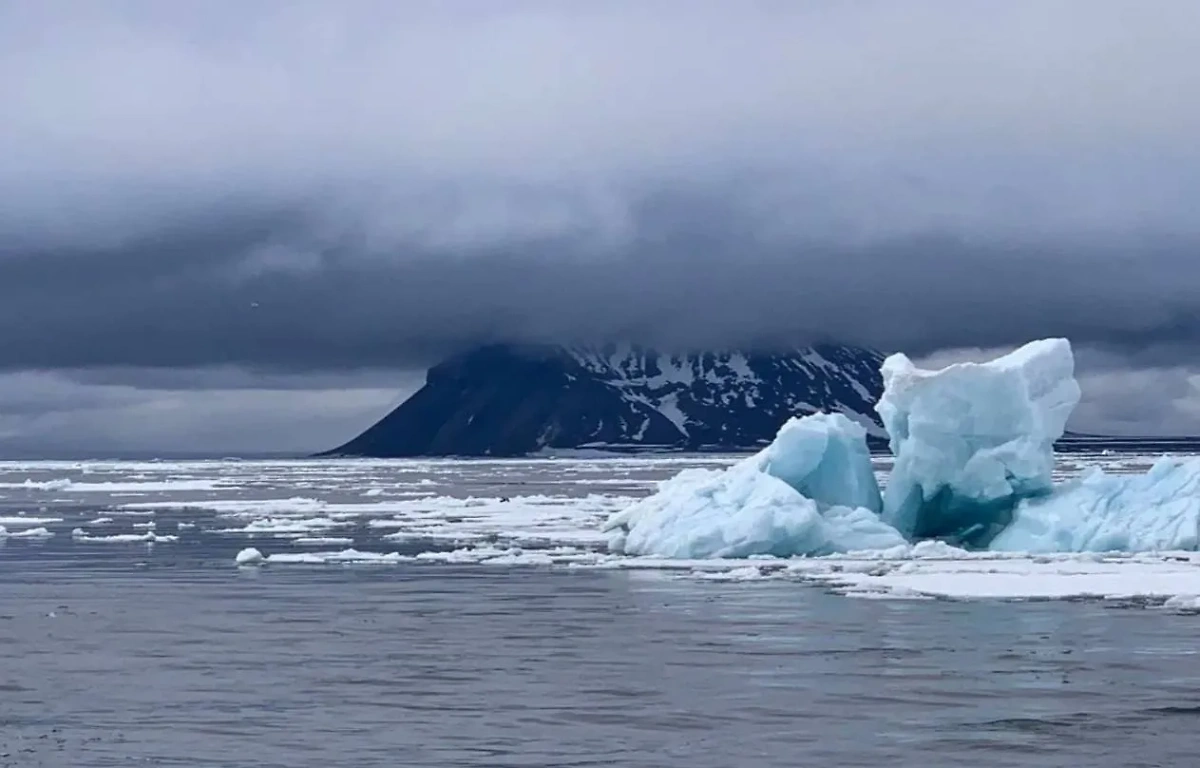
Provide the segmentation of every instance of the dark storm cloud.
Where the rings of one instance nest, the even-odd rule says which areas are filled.
[[[794,343],[825,337],[922,352],[946,346],[1003,344],[1050,333],[1132,349],[1188,350],[1198,331],[1191,286],[1200,280],[1200,226],[1191,203],[1200,193],[1200,104],[1184,95],[1200,91],[1195,38],[1200,7],[1182,0],[1135,11],[1128,3],[1015,3],[929,2],[841,4],[618,2],[600,5],[352,2],[164,3],[126,2],[0,5],[0,92],[6,107],[0,126],[0,365],[6,367],[243,365],[295,370],[420,364],[465,344],[494,338],[599,341],[622,337],[685,346]]]
[[[335,392],[327,378],[353,374],[364,392],[385,385],[380,369],[420,366],[463,346],[487,340],[598,342],[620,338],[670,346],[768,346],[831,338],[923,354],[947,347],[1010,345],[1049,334],[1069,336],[1115,408],[1130,389],[1123,373],[1152,370],[1186,388],[1200,351],[1200,220],[1193,211],[1200,196],[1200,4],[1192,2],[914,0],[856,3],[662,0],[469,2],[141,0],[0,2],[0,370],[69,369],[70,385],[125,398],[131,376],[161,404],[189,390],[222,414],[240,390],[248,409],[265,392]],[[1177,412],[1143,415],[1158,426],[1182,418]]]
[[[581,254],[568,238],[462,252],[410,248],[395,257],[360,250],[354,243],[321,243],[251,228],[208,234],[179,230],[162,239],[101,252],[12,256],[0,262],[0,353],[4,367],[157,366],[237,365],[297,371],[419,365],[461,345],[495,339],[591,342],[631,338],[667,346],[773,345],[833,338],[918,354],[946,347],[1006,344],[1046,335],[1066,335],[1081,347],[1104,346],[1151,364],[1194,351],[1200,335],[1200,268],[1193,245],[1160,237],[1108,242],[965,242],[958,238],[934,237],[855,247],[825,243],[761,243],[727,216],[710,222],[699,219],[668,230],[648,222],[633,239],[601,254]]]

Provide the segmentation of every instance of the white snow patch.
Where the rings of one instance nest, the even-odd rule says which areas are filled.
[[[688,435],[688,431],[686,426],[687,418],[678,405],[678,393],[671,393],[661,398],[657,404],[656,409],[675,426],[684,436]]]
[[[757,382],[761,380],[754,373],[750,367],[744,354],[740,353],[734,353],[727,356],[725,361],[726,365],[737,375],[739,379]]]

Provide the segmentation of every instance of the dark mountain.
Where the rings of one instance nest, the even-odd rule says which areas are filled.
[[[688,355],[666,355],[629,346],[591,349],[544,346],[492,345],[455,357],[429,369],[425,386],[374,426],[344,445],[323,455],[387,457],[424,456],[519,456],[547,449],[610,449],[737,450],[755,448],[770,441],[787,417],[820,411],[841,412],[865,425],[881,446],[886,437],[872,408],[883,388],[879,368],[884,356],[872,350],[838,345],[818,345],[781,354],[708,353]]]

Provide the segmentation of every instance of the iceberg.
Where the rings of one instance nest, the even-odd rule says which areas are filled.
[[[905,354],[893,354],[883,362],[884,393],[876,408],[888,432],[895,463],[883,497],[882,519],[910,539],[941,538],[976,547],[985,545],[1010,522],[1015,505],[1023,499],[1046,494],[1052,490],[1053,443],[1062,436],[1067,419],[1080,399],[1071,347],[1067,339],[1048,339],[1033,342],[987,363],[960,363],[935,371],[918,369]]]
[[[1080,397],[1071,347],[1066,339],[1037,340],[990,362],[955,364],[940,370],[921,370],[900,353],[883,362],[884,391],[877,408],[889,436],[895,465],[882,495],[874,476],[863,427],[840,414],[820,414],[788,420],[768,448],[722,471],[690,469],[659,485],[657,493],[610,517],[605,525],[614,552],[688,559],[818,555],[930,545],[1035,553],[1190,550],[1200,549],[1200,457],[1185,461],[1163,458],[1144,474],[1106,474],[1098,468],[1074,481],[1053,486],[1054,447]]]
[[[681,558],[820,555],[859,549],[881,549],[905,544],[901,534],[878,518],[882,502],[872,468],[863,427],[841,414],[819,414],[788,420],[768,448],[724,470],[687,470],[661,484],[657,493],[610,517],[603,528],[611,533],[610,548],[623,553]]]
[[[1063,484],[1047,497],[1022,501],[1015,510],[1012,523],[990,543],[991,550],[1040,553],[1073,552],[1196,550],[1200,544],[1200,459],[1181,460],[1165,457],[1157,461],[1146,474],[1108,474],[1097,468],[1077,480]]]

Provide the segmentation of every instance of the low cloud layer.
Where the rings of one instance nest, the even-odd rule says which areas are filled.
[[[853,3],[617,1],[600,4],[266,0],[250,4],[219,0],[0,3],[0,372],[17,390],[39,375],[74,382],[61,401],[111,389],[89,377],[121,374],[145,404],[171,398],[228,425],[215,444],[317,444],[342,427],[289,428],[288,408],[349,413],[416,369],[464,346],[497,339],[592,343],[626,338],[667,347],[782,346],[830,338],[923,355],[950,348],[1005,346],[1048,335],[1068,335],[1085,355],[1080,371],[1095,378],[1079,419],[1128,431],[1187,431],[1200,348],[1200,221],[1192,209],[1200,194],[1199,5],[1193,2],[915,0]],[[15,422],[6,414],[12,441],[53,433],[114,434],[105,420]],[[193,429],[182,422],[121,438],[161,445]],[[211,371],[235,371],[254,386],[226,386]],[[274,428],[245,418],[275,409]],[[96,415],[135,406],[105,400]],[[323,384],[341,376],[351,395]]]
[[[127,370],[96,372],[29,372],[0,374],[0,458],[63,457],[102,457],[273,454],[304,455],[337,446],[388,412],[421,384],[414,375],[393,375],[385,381],[359,375],[297,379],[293,377],[253,377],[221,371],[180,371],[166,378],[158,371]]]

